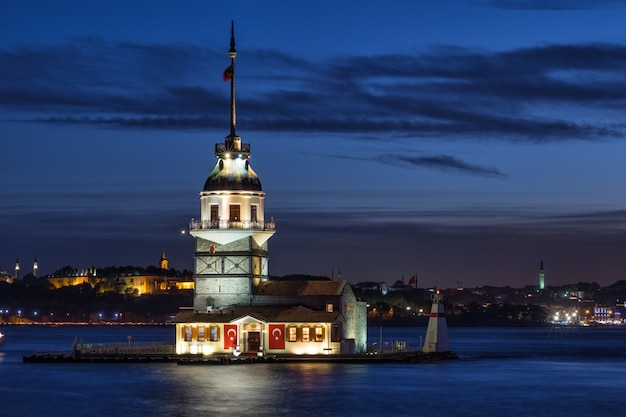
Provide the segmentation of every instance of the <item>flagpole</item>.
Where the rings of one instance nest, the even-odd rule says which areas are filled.
[[[231,21],[231,35],[229,55],[231,59],[231,112],[231,117],[230,136],[231,140],[234,140],[236,136],[235,127],[236,129],[236,115],[235,92],[235,58],[237,54],[235,47],[234,28],[234,21]]]

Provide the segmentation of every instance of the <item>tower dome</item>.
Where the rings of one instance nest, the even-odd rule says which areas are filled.
[[[246,153],[240,153],[234,152],[234,158],[230,157],[229,153],[216,151],[216,155],[218,158],[216,165],[208,177],[204,185],[203,191],[262,191],[261,183],[258,176],[250,166]]]

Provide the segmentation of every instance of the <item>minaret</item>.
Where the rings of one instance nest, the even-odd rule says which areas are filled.
[[[450,352],[450,346],[443,302],[443,297],[437,289],[436,294],[432,295],[432,307],[427,328],[427,332],[423,348],[423,352],[427,353],[442,352]]]
[[[169,269],[169,263],[166,257],[164,249],[163,248],[162,252],[159,265],[160,265],[160,268],[165,270]]]
[[[543,261],[541,258],[540,262],[539,273],[539,290],[544,290],[545,288],[545,273],[544,268]]]
[[[273,219],[266,222],[264,211],[264,194],[259,178],[250,165],[250,145],[242,143],[241,139],[236,133],[235,78],[235,60],[237,53],[235,47],[234,22],[231,27],[231,35],[229,55],[232,64],[224,71],[224,81],[230,81],[230,131],[223,144],[215,144],[216,165],[208,177],[200,194],[201,206],[201,218],[190,222],[190,234],[195,238],[194,271],[194,310],[199,311],[223,308],[229,306],[250,304],[255,289],[263,281],[268,280],[268,240],[275,232]]]
[[[19,258],[16,258],[15,270],[14,277],[15,280],[18,280],[20,275],[20,269]]]
[[[33,275],[34,277],[38,277],[38,262],[36,257],[34,258],[33,267]]]

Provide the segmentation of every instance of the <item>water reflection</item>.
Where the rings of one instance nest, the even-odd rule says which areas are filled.
[[[499,415],[543,415],[564,416],[575,415],[623,414],[623,393],[626,388],[626,380],[621,376],[626,354],[618,347],[626,343],[626,329],[450,329],[451,341],[461,360],[434,364],[382,364],[378,365],[311,363],[227,365],[227,366],[156,364],[22,364],[21,356],[46,346],[68,347],[77,331],[95,341],[124,340],[131,332],[134,339],[163,340],[171,329],[131,329],[60,329],[13,327],[0,331],[11,336],[0,349],[0,416],[5,417],[44,416],[57,417],[71,415],[75,417],[151,416],[297,416],[344,415],[377,416],[385,415],[460,416]],[[399,340],[420,337],[414,329],[399,329],[393,336]]]
[[[163,394],[175,400],[178,405],[175,409],[168,406],[169,412],[174,412],[178,415],[197,415],[197,413],[209,413],[219,415],[233,414],[242,416],[253,415],[279,415],[288,411],[304,407],[298,415],[308,415],[306,407],[319,407],[322,401],[319,395],[331,388],[336,380],[338,368],[330,364],[304,364],[262,364],[215,366],[208,365],[164,367],[160,372],[156,372],[152,375],[155,384],[160,386]]]

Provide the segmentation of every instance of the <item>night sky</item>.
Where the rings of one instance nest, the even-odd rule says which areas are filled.
[[[193,238],[180,232],[200,213],[199,192],[215,163],[214,148],[229,132],[229,85],[221,80],[227,66],[231,20],[235,21],[237,49],[237,132],[251,147],[251,165],[260,177],[266,196],[266,218],[275,217],[278,233],[269,241],[270,274],[340,275],[350,281],[394,281],[417,274],[419,286],[537,285],[540,258],[544,260],[547,286],[585,281],[608,285],[626,278],[626,141],[626,3],[618,1],[584,0],[499,1],[395,0],[293,2],[288,0],[212,2],[204,1],[53,1],[3,0],[0,9],[0,267],[12,273],[16,256],[26,274],[36,255],[43,275],[65,266],[156,265],[164,248],[173,268],[193,268]]]

